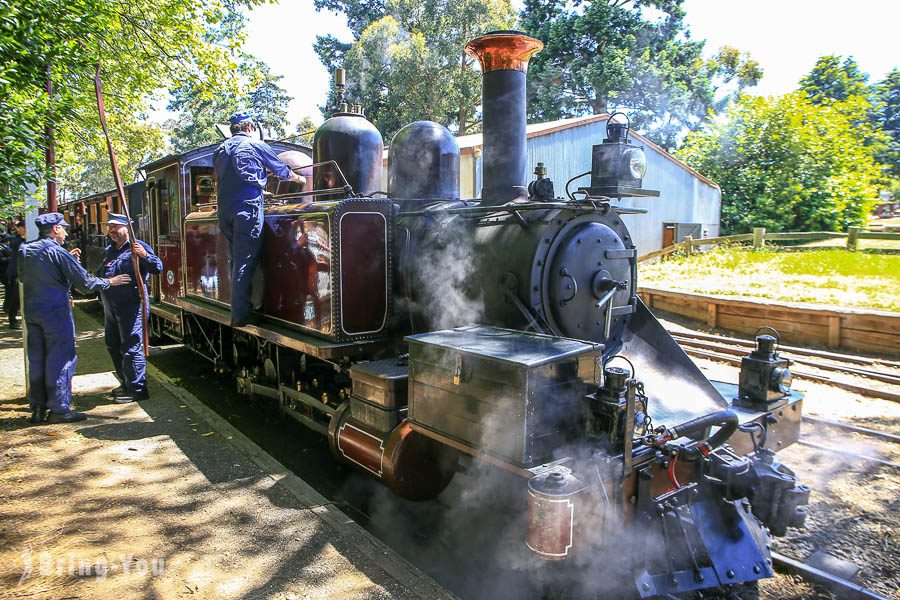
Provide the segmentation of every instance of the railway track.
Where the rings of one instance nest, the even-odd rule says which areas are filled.
[[[815,583],[827,588],[842,600],[887,600],[887,598],[874,592],[863,586],[833,574],[772,551],[772,562],[776,570],[783,573],[795,574],[807,581]]]
[[[780,354],[804,368],[791,368],[795,378],[833,386],[866,396],[900,402],[900,362],[878,358],[871,358],[806,349],[788,346],[779,346]],[[671,331],[674,338],[688,355],[740,366],[742,357],[747,356],[756,345],[751,341],[683,331]]]

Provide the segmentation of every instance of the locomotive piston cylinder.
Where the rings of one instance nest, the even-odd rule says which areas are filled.
[[[479,60],[483,73],[483,161],[484,185],[482,191],[482,205],[494,206],[527,199],[526,178],[527,163],[526,140],[526,71],[531,56],[543,48],[543,43],[519,32],[511,31],[498,31],[488,33],[469,42],[466,46],[466,52]]]

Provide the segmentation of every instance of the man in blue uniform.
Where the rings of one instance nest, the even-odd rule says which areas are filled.
[[[162,262],[147,244],[139,240],[129,243],[128,219],[124,214],[108,213],[108,233],[111,243],[107,246],[97,276],[111,277],[123,274],[129,276],[134,284],[103,290],[101,296],[103,301],[105,321],[105,342],[121,385],[112,393],[116,403],[126,403],[136,400],[144,400],[149,398],[146,382],[146,361],[143,350],[143,330],[140,296],[137,284],[149,284],[150,274],[159,274],[163,267]],[[135,277],[132,253],[138,256],[141,278]]]
[[[19,329],[18,315],[20,307],[20,302],[18,284],[18,271],[16,258],[18,255],[19,249],[24,242],[24,237],[26,233],[25,221],[20,219],[14,223],[15,231],[9,239],[8,243],[12,254],[12,258],[9,263],[6,270],[4,283],[5,287],[4,310],[8,317],[9,327],[13,329]]]
[[[75,346],[74,324],[69,297],[70,287],[74,285],[85,293],[130,283],[129,275],[117,275],[108,279],[99,279],[88,274],[73,255],[62,247],[67,235],[68,224],[61,213],[48,213],[37,217],[36,221],[40,234],[39,240],[21,245],[18,257],[18,275],[24,286],[24,300],[29,383],[28,398],[32,413],[32,423],[40,423],[45,419],[51,423],[70,423],[84,420],[87,415],[71,410],[71,385],[77,361]]]
[[[262,247],[263,213],[263,194],[267,181],[266,168],[270,170],[281,180],[305,183],[305,178],[292,172],[289,166],[280,160],[266,143],[251,137],[255,130],[251,115],[245,111],[234,114],[229,119],[232,137],[224,141],[215,151],[213,159],[218,181],[217,200],[219,227],[226,240],[231,262],[231,325],[237,327],[256,321],[254,317],[251,297],[253,276],[260,259]]]

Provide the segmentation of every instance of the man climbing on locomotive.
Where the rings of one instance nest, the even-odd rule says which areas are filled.
[[[147,244],[139,240],[129,241],[128,217],[122,214],[108,213],[108,236],[111,242],[105,250],[101,266],[98,270],[98,276],[109,277],[121,274],[129,275],[136,284],[103,290],[101,296],[103,301],[105,324],[105,342],[121,385],[112,392],[115,402],[121,404],[149,398],[146,380],[146,361],[143,348],[143,326],[140,302],[139,281],[134,272],[133,254],[138,257],[143,285],[149,284],[149,275],[162,273],[163,263]]]
[[[305,183],[305,178],[295,173],[275,155],[274,151],[265,143],[252,137],[256,129],[249,111],[240,111],[229,118],[232,136],[221,144],[214,153],[213,159],[218,181],[218,213],[219,227],[225,237],[231,263],[231,325],[237,327],[255,322],[251,297],[253,276],[261,257],[263,220],[263,194],[267,181],[266,168],[270,170],[281,180]]]

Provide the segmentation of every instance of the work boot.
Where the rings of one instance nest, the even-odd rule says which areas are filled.
[[[30,422],[35,425],[43,423],[47,417],[47,409],[42,407],[32,407],[31,414]]]
[[[116,396],[115,395],[114,402],[118,404],[126,404],[135,401],[143,401],[149,399],[149,392],[135,393],[127,392]]]
[[[54,424],[73,423],[83,421],[87,419],[87,415],[83,413],[71,410],[66,413],[61,413],[51,412],[47,419],[47,423]]]
[[[255,314],[251,314],[246,317],[236,319],[232,318],[230,325],[234,328],[238,328],[243,327],[250,325],[259,325],[263,320],[261,315]]]

